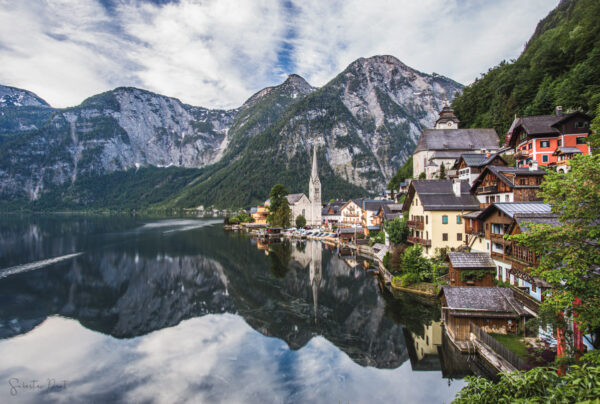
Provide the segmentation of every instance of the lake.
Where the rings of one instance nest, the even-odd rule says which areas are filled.
[[[289,242],[265,245],[242,234],[224,232],[221,220],[167,219],[160,220],[128,217],[54,216],[1,216],[0,220],[0,403],[42,402],[157,403],[183,402],[224,403],[448,403],[465,384],[462,378],[470,373],[468,364],[448,346],[441,332],[439,307],[436,302],[408,295],[391,296],[354,257],[344,257],[319,241]]]

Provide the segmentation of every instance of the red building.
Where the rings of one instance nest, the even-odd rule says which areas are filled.
[[[590,154],[590,148],[587,143],[587,138],[590,133],[590,123],[591,117],[581,112],[577,112],[566,114],[562,114],[562,107],[558,106],[554,115],[542,115],[516,118],[506,136],[506,146],[515,148],[516,167],[529,167],[534,160],[541,166],[555,167],[559,160],[558,155],[554,152],[559,148],[577,148],[583,154]]]

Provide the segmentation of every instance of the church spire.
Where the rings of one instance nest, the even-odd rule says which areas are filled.
[[[316,151],[317,147],[316,144],[313,148],[313,158],[311,176],[311,180],[319,179],[318,178],[317,159]]]

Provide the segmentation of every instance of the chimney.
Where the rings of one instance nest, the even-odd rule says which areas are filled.
[[[529,167],[529,170],[532,171],[538,170],[538,161],[534,159],[531,163]]]
[[[453,192],[456,197],[460,197],[461,195],[461,181],[457,179],[456,178],[453,182],[452,186],[453,188]]]
[[[563,112],[562,111],[562,106],[556,106],[555,112],[556,116],[561,116]]]

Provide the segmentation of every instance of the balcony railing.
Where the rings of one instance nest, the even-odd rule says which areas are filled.
[[[420,245],[428,247],[431,246],[431,240],[428,240],[417,237],[411,236],[410,236],[407,238],[408,242],[415,244],[420,244]]]
[[[474,228],[467,228],[465,231],[466,235],[467,234],[478,236],[482,236],[484,235],[484,231],[482,229]]]
[[[407,223],[408,227],[411,228],[423,230],[424,228],[424,222],[422,221],[408,220]]]
[[[515,159],[519,160],[520,159],[525,159],[529,157],[529,153],[526,151],[521,150],[521,151],[516,152],[514,155]]]
[[[480,194],[493,193],[497,193],[498,191],[498,186],[496,185],[492,185],[494,186],[486,186],[478,187],[477,189],[477,193]]]

